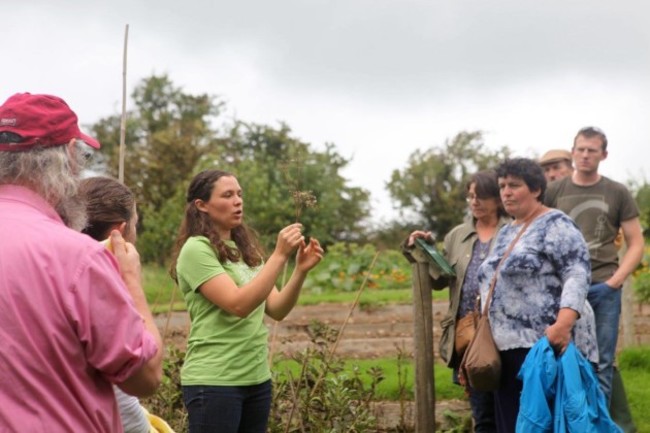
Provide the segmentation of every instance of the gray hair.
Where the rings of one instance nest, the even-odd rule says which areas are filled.
[[[0,151],[0,184],[7,184],[23,186],[34,191],[55,208],[66,224],[74,228],[83,223],[85,226],[85,215],[80,215],[77,193],[80,179],[79,175],[87,159],[86,144],[77,139],[73,152],[69,152],[67,145],[33,148],[26,151]],[[82,217],[84,221],[80,221]]]

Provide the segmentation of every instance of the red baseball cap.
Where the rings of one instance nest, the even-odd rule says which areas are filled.
[[[16,151],[27,150],[33,146],[55,146],[64,145],[74,138],[81,140],[95,149],[100,149],[100,143],[96,140],[80,131],[77,116],[61,98],[52,95],[19,93],[8,98],[0,108],[0,133],[7,132],[19,135],[22,139],[17,143],[0,142],[0,151]]]

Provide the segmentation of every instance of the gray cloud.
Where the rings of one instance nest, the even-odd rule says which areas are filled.
[[[643,20],[650,15],[650,5],[641,1],[619,3],[615,9],[609,1],[574,2],[468,1],[441,2],[419,1],[285,1],[268,2],[251,1],[231,2],[156,2],[157,8],[148,7],[132,13],[146,17],[146,32],[156,33],[169,45],[198,56],[205,56],[235,46],[247,46],[257,57],[254,61],[263,67],[267,78],[282,85],[349,93],[380,99],[419,98],[422,94],[452,91],[459,86],[478,91],[553,74],[582,74],[597,78],[628,77],[633,80],[642,79],[649,74],[650,27]]]
[[[480,1],[348,0],[210,1],[133,1],[120,0],[104,4],[67,2],[70,9],[101,27],[122,27],[121,21],[131,23],[134,37],[139,33],[156,35],[159,45],[192,57],[206,59],[241,46],[243,56],[254,56],[253,62],[263,68],[266,79],[277,85],[363,96],[370,99],[411,100],[422,96],[453,92],[460,88],[478,92],[550,75],[582,74],[597,79],[622,78],[641,80],[649,75],[650,29],[645,20],[650,14],[650,4],[642,1],[609,2],[604,0],[523,2],[514,0]],[[65,8],[66,2],[47,3],[26,1],[24,7],[38,5],[54,15]]]
[[[391,170],[400,167],[411,150],[440,143],[462,129],[485,129],[496,145],[511,145],[524,156],[549,146],[567,146],[577,127],[593,122],[605,128],[615,144],[606,165],[620,181],[647,165],[647,122],[650,67],[650,3],[639,0],[547,0],[534,2],[517,0],[235,0],[116,0],[101,2],[73,0],[22,0],[12,5],[11,19],[3,23],[5,66],[0,74],[0,95],[18,91],[43,91],[64,96],[86,124],[118,111],[121,92],[121,61],[124,24],[129,24],[129,88],[151,73],[169,72],[172,81],[190,91],[223,95],[235,116],[244,120],[271,123],[279,119],[287,122],[302,139],[318,144],[330,140],[354,158],[352,176],[379,196]],[[630,149],[643,149],[631,164]]]

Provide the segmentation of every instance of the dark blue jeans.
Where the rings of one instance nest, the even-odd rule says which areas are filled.
[[[265,433],[270,412],[272,387],[270,380],[259,385],[245,386],[182,386],[184,404],[188,412],[190,433]]]
[[[471,390],[470,391],[469,399],[474,421],[474,433],[496,433],[494,401],[493,392],[486,392]]]
[[[499,389],[494,392],[495,406],[495,415],[497,431],[501,433],[515,433],[516,429],[516,423],[520,406],[520,397],[523,387],[523,382],[516,378],[530,349],[513,349],[500,352],[502,364],[502,369]]]
[[[600,385],[605,395],[608,406],[611,399],[611,395],[613,368],[615,358],[618,335],[620,314],[621,310],[621,290],[610,287],[604,283],[596,283],[590,287],[588,294],[588,300],[594,310],[596,325],[596,332],[599,355],[598,369],[597,373]]]
[[[496,433],[494,393],[492,392],[483,392],[470,389],[469,394],[469,399],[472,415],[474,422],[474,433]],[[459,384],[458,375],[458,368],[453,368],[452,379],[455,384]]]

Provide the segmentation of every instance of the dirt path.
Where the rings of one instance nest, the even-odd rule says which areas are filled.
[[[358,310],[353,313],[344,330],[337,351],[342,356],[352,358],[366,358],[389,357],[397,354],[397,347],[404,347],[405,351],[413,352],[413,336],[412,305],[391,305],[365,310]],[[295,351],[304,349],[309,344],[309,337],[306,331],[311,321],[319,321],[339,331],[349,313],[350,306],[341,304],[323,304],[311,306],[298,306],[281,322],[267,321],[271,343],[275,353],[283,353],[288,355]],[[189,316],[184,312],[174,312],[171,316],[161,315],[156,318],[161,332],[166,331],[167,339],[183,348],[185,344],[185,339],[190,327]],[[434,303],[434,327],[439,329],[439,322],[446,309],[446,303]],[[437,338],[440,330],[435,328]]]
[[[371,358],[396,356],[400,348],[408,353],[413,353],[413,305],[389,305],[375,308],[354,311],[343,333],[336,352],[347,358]],[[339,330],[349,313],[350,306],[343,304],[324,304],[311,306],[297,306],[283,322],[267,321],[271,337],[270,342],[274,352],[288,355],[295,351],[304,349],[310,343],[306,330],[311,322],[317,320]],[[184,312],[175,312],[170,316],[165,314],[157,317],[157,323],[166,336],[167,340],[183,348],[190,325],[189,316]],[[650,345],[650,306],[634,307],[636,344]],[[444,317],[447,307],[447,302],[433,302],[434,336],[436,355],[440,332],[440,320]]]

